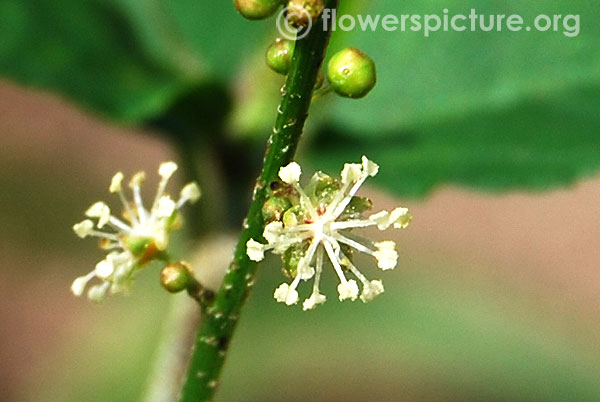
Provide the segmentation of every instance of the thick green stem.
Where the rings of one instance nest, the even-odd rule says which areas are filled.
[[[321,67],[331,32],[322,30],[321,21],[316,21],[310,33],[296,43],[292,65],[284,88],[283,95],[273,133],[268,140],[263,169],[256,183],[253,199],[236,248],[234,258],[230,265],[222,285],[213,302],[204,309],[204,314],[191,358],[185,383],[179,402],[202,402],[212,400],[219,383],[219,378],[229,345],[242,307],[254,282],[256,263],[250,261],[246,254],[246,243],[250,238],[261,239],[264,225],[261,210],[268,194],[268,185],[277,178],[279,169],[293,159],[308,113],[318,73]],[[332,9],[337,6],[337,0],[329,0],[326,5]]]

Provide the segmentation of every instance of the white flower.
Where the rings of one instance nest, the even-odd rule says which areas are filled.
[[[297,303],[298,299],[298,292],[294,289],[292,289],[287,283],[283,283],[275,290],[274,295],[275,299],[279,302],[283,302],[288,305],[292,305]]]
[[[253,261],[260,261],[265,258],[264,257],[264,249],[262,244],[255,241],[255,240],[251,239],[246,243],[247,249],[247,254],[249,258]]]
[[[310,297],[303,302],[303,309],[304,311],[309,310],[316,308],[316,306],[325,302],[327,298],[323,295],[319,293],[313,293]]]
[[[122,182],[125,175],[121,172],[114,174],[109,188],[110,192],[118,194],[123,208],[123,221],[110,213],[110,208],[103,202],[96,202],[85,213],[87,218],[97,218],[96,229],[92,220],[87,219],[74,225],[73,230],[81,238],[92,236],[102,239],[101,247],[112,251],[96,265],[95,269],[86,275],[76,278],[71,287],[71,291],[77,296],[82,295],[88,283],[95,277],[103,282],[89,288],[88,297],[94,301],[101,301],[109,290],[113,293],[129,291],[134,273],[146,263],[161,256],[168,247],[170,232],[176,228],[178,223],[178,211],[184,204],[196,202],[201,195],[197,183],[189,183],[181,191],[179,200],[175,202],[165,191],[169,179],[178,167],[173,161],[160,164],[159,173],[161,177],[155,197],[150,208],[146,209],[142,201],[140,187],[145,178],[145,172],[136,173],[128,184],[132,191],[133,201],[129,201],[123,191]],[[108,228],[102,231],[97,229]]]
[[[284,167],[280,168],[279,172],[279,176],[283,182],[290,184],[297,183],[299,180],[301,173],[301,169],[299,164],[295,162],[291,162],[291,163]]]
[[[313,291],[303,304],[303,310],[309,310],[325,302],[326,297],[320,293],[319,286],[325,254],[339,278],[338,293],[339,300],[355,300],[360,296],[357,280],[345,278],[348,271],[362,283],[360,298],[363,302],[369,302],[384,291],[382,282],[378,280],[369,281],[352,262],[351,250],[355,250],[373,256],[382,270],[392,269],[397,265],[398,254],[392,241],[374,243],[358,240],[349,234],[350,230],[374,226],[381,230],[407,227],[412,219],[406,208],[396,208],[392,212],[384,211],[371,215],[368,219],[361,218],[362,213],[371,207],[370,201],[355,195],[368,177],[376,175],[379,169],[378,165],[363,156],[362,163],[345,164],[339,181],[321,173],[316,173],[304,189],[299,184],[301,169],[295,161],[280,169],[279,178],[289,186],[281,193],[290,200],[292,207],[282,212],[282,221],[273,221],[266,224],[263,235],[268,244],[262,244],[251,238],[247,243],[247,256],[254,261],[261,261],[264,257],[264,252],[270,250],[274,253],[282,255],[285,271],[293,278],[291,284],[281,284],[273,294],[277,301],[291,305],[298,301],[297,288],[301,280],[308,280],[314,277]]]

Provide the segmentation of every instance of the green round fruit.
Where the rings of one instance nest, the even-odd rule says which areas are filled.
[[[354,48],[347,48],[336,53],[329,61],[327,75],[336,93],[342,96],[350,98],[361,98],[368,94],[375,85],[376,81],[376,69],[375,64],[371,58]]]
[[[274,71],[285,76],[288,72],[291,65],[293,53],[293,43],[285,39],[277,38],[274,43],[269,46],[266,55],[266,61],[268,66]]]
[[[235,0],[235,6],[242,16],[248,19],[253,20],[257,20],[264,19],[274,14],[278,8],[282,5],[282,0]]]

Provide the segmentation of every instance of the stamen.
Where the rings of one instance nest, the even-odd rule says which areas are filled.
[[[372,221],[368,220],[351,220],[347,221],[340,221],[332,222],[330,226],[332,230],[339,230],[355,228],[363,228],[375,225],[376,223]]]
[[[129,233],[132,231],[132,228],[117,218],[111,215],[109,218],[109,224],[110,224],[114,227],[126,232]]]
[[[318,219],[319,215],[313,205],[309,197],[299,185],[296,181],[295,183],[292,183],[293,186],[295,190],[299,193],[302,205],[304,207],[307,209],[311,219],[314,221]]]
[[[375,251],[374,251],[363,245],[338,233],[335,233],[334,238],[339,241],[352,247],[362,252],[370,255],[374,255]]]
[[[338,276],[342,284],[346,284],[347,280],[340,265],[337,257],[334,252],[333,248],[331,244],[328,240],[324,240],[323,245],[327,253],[336,273]]]

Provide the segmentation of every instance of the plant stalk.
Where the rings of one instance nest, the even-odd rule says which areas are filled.
[[[253,285],[257,264],[249,260],[246,254],[246,244],[249,239],[261,239],[264,226],[261,210],[269,192],[269,184],[277,179],[280,168],[292,161],[300,139],[307,118],[318,73],[323,61],[331,33],[324,30],[320,19],[315,21],[311,30],[304,38],[296,41],[292,63],[282,94],[282,98],[273,132],[268,140],[262,171],[256,183],[252,202],[241,233],[234,255],[223,282],[213,301],[204,308],[204,312],[189,365],[186,380],[180,396],[180,402],[198,402],[211,401],[218,387],[220,375],[231,339],[243,305]],[[338,0],[328,0],[325,5],[332,9],[337,7]]]

